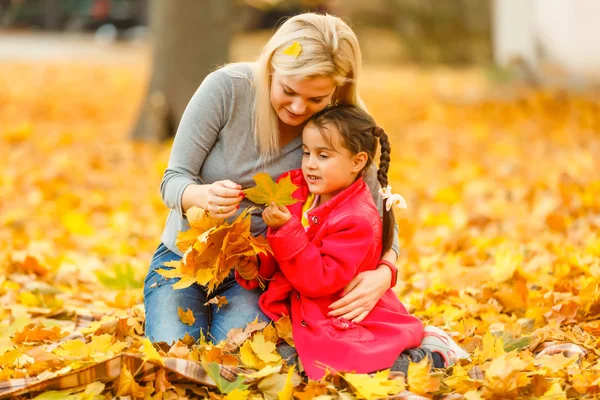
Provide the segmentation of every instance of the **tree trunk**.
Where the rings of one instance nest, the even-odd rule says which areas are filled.
[[[174,136],[179,122],[189,100],[207,74],[227,61],[229,45],[232,33],[231,24],[232,0],[151,0],[149,9],[153,51],[152,75],[147,94],[142,106],[136,126],[132,133],[134,139],[160,141]]]

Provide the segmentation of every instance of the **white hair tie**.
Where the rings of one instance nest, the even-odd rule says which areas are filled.
[[[393,194],[392,189],[390,185],[389,185],[384,188],[379,189],[379,193],[384,200],[385,206],[388,212],[392,206],[403,209],[408,208],[405,199],[399,194]]]

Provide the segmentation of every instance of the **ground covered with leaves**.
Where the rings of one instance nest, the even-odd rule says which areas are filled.
[[[201,397],[220,398],[376,398],[391,395],[460,398],[558,398],[598,396],[600,379],[600,104],[597,95],[497,86],[487,81],[481,71],[421,70],[417,68],[366,67],[362,93],[371,112],[392,138],[391,186],[406,198],[409,209],[397,211],[402,251],[398,264],[401,275],[396,289],[403,302],[426,323],[446,329],[472,356],[447,371],[429,371],[426,365],[412,365],[407,380],[400,376],[339,374],[307,384],[274,353],[278,329],[255,324],[233,334],[231,342],[220,346],[186,341],[156,350],[143,336],[142,284],[149,261],[158,242],[167,212],[157,190],[168,159],[169,145],[132,143],[127,137],[148,76],[144,66],[128,66],[50,63],[24,64],[7,63],[0,65],[0,356],[0,391],[15,382],[35,382],[85,369],[95,371],[75,389],[35,391],[24,396],[44,398],[96,399],[117,397],[177,399]],[[219,387],[195,384],[183,376],[202,376],[188,368],[199,361]],[[114,366],[101,371],[92,369],[94,365]]]

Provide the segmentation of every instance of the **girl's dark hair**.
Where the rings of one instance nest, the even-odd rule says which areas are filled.
[[[359,176],[372,164],[377,151],[378,141],[381,146],[381,151],[377,176],[379,183],[383,189],[388,185],[388,172],[390,164],[390,147],[388,136],[383,129],[377,126],[374,120],[366,111],[354,106],[341,105],[327,108],[313,116],[310,121],[322,134],[328,125],[335,127],[341,137],[342,145],[354,155],[364,151],[367,155],[368,159]],[[395,221],[393,209],[387,210],[383,208],[383,220],[382,255],[392,248]]]

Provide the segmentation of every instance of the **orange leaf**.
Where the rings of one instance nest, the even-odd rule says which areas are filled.
[[[184,312],[182,308],[178,306],[178,315],[182,323],[192,326],[195,323],[196,319],[193,314],[193,311],[190,309],[186,309],[188,310]]]
[[[67,335],[62,333],[61,334],[61,329],[56,326],[50,329],[46,329],[44,326],[40,325],[31,324],[23,328],[23,330],[16,332],[12,340],[16,343],[31,342],[53,341],[63,337]]]

